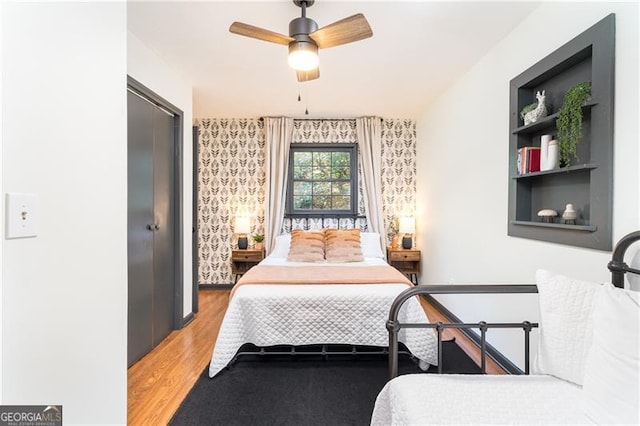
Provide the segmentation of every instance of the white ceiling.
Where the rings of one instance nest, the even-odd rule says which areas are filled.
[[[376,115],[391,118],[418,118],[429,103],[484,55],[538,6],[540,2],[352,1],[318,0],[306,12],[321,27],[356,13],[365,13],[375,36],[365,40],[320,51],[321,79],[298,84],[293,70],[287,66],[287,47],[232,34],[227,30],[233,21],[239,21],[288,35],[288,22],[300,15],[300,9],[289,0],[252,2],[240,1],[187,2],[183,1],[155,2],[130,0],[128,6],[128,29],[167,63],[193,88],[194,117],[250,117],[280,115],[305,118],[304,110],[308,107],[310,117],[355,117],[365,115]],[[296,100],[300,91],[302,102]]]

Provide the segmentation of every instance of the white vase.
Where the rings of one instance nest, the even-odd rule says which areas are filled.
[[[540,157],[540,171],[550,170],[547,165],[548,153],[548,145],[552,138],[552,135],[541,135],[541,143],[540,148],[541,146]]]
[[[548,151],[547,156],[545,162],[545,170],[552,170],[558,168],[558,144],[557,140],[551,140],[548,144]]]

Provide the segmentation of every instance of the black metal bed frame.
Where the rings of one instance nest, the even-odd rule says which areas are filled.
[[[277,345],[277,348],[253,346],[246,350],[239,350],[229,364],[229,368],[242,356],[257,356],[261,357],[278,356],[322,356],[326,359],[331,355],[351,356],[388,355],[388,348],[373,347],[361,345],[335,344],[314,344],[305,346],[285,345]],[[350,227],[359,228],[365,232],[368,228],[366,215],[356,214],[350,212],[344,213],[288,213],[284,213],[283,231],[289,232],[293,229],[294,221],[299,220],[303,221],[302,229],[307,230],[311,229],[311,221],[319,219],[321,228],[325,228],[327,221],[333,221],[339,230],[345,222],[344,230]],[[413,356],[408,350],[402,350],[397,353]],[[342,349],[349,346],[349,350]],[[363,222],[362,226],[357,224]],[[311,347],[320,349],[314,350]]]
[[[476,323],[399,323],[398,316],[401,306],[411,297],[424,294],[494,294],[537,293],[537,285],[524,284],[522,285],[419,285],[404,291],[395,299],[391,307],[388,320],[386,326],[389,333],[389,374],[391,379],[397,376],[398,366],[398,334],[401,328],[425,328],[436,329],[438,340],[438,373],[442,373],[442,331],[447,328],[478,328],[481,332],[481,365],[482,373],[485,373],[486,343],[486,331],[490,328],[522,328],[525,336],[525,374],[529,374],[530,368],[529,342],[531,328],[537,328],[539,324],[526,321],[519,323],[494,323],[490,324],[483,321]],[[624,261],[624,255],[629,246],[635,242],[640,241],[640,231],[636,231],[625,236],[617,243],[612,255],[612,259],[607,265],[612,274],[612,283],[617,287],[624,288],[624,274],[628,272],[640,275],[640,270],[629,267]]]
[[[321,228],[325,228],[326,221],[334,221],[338,224],[336,226],[339,230],[345,222],[353,228],[360,228],[364,231],[368,230],[368,225],[366,215],[350,213],[284,213],[283,230],[288,232],[293,229],[294,220],[299,220],[304,221],[303,230],[309,230],[311,225],[310,224],[312,220],[319,220]],[[358,222],[363,222],[362,226],[358,225]],[[349,227],[345,225],[345,229]]]

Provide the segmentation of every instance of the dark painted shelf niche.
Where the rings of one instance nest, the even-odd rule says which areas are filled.
[[[610,251],[612,247],[613,135],[615,24],[615,14],[611,14],[510,81],[509,205],[508,235],[569,245]],[[552,170],[530,173],[518,176],[516,171],[517,149],[527,146],[540,146],[541,135],[548,134],[557,137],[556,118],[564,97],[570,87],[584,81],[591,81],[591,99],[583,106],[583,136],[577,147],[577,157],[570,166]],[[524,126],[519,113],[523,107],[536,101],[535,93],[545,90],[549,115],[535,123]],[[563,224],[561,217],[567,203],[573,203],[579,215],[575,225]],[[543,223],[537,216],[537,211],[551,208],[559,213],[554,223]]]

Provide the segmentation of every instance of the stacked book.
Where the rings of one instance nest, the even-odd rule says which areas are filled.
[[[519,176],[525,174],[536,172],[540,171],[540,147],[524,147],[517,150],[517,175]]]

